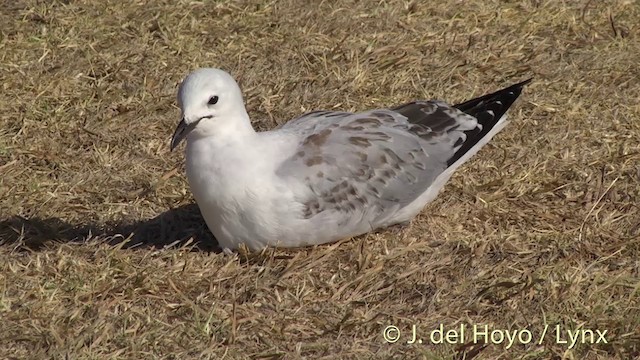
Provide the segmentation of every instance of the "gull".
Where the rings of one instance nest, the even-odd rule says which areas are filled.
[[[241,89],[231,75],[221,69],[201,68],[189,74],[179,86],[177,99],[181,112],[181,119],[171,140],[170,149],[174,150],[182,140],[186,139],[186,175],[191,190],[207,225],[224,251],[236,250],[243,244],[253,252],[268,247],[299,247],[330,243],[394,225],[408,224],[426,205],[434,199],[456,170],[482,147],[507,124],[506,113],[530,79],[489,94],[455,105],[436,100],[419,100],[386,109],[375,109],[362,112],[316,111],[304,114],[270,131],[255,132],[245,108]]]

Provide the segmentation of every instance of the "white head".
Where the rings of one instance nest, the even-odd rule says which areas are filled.
[[[182,114],[181,120],[176,129],[172,138],[171,145],[171,151],[186,137],[204,137],[218,134],[224,136],[232,135],[233,132],[244,131],[253,131],[250,124],[249,118],[246,112],[241,91],[234,78],[223,70],[211,68],[202,68],[191,73],[184,79],[179,88],[177,98]]]

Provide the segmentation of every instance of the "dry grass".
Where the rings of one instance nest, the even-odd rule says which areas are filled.
[[[303,0],[194,2],[12,1],[0,1],[0,198],[0,358],[257,359],[628,359],[640,357],[640,104],[640,7],[633,1],[362,1],[326,1],[312,5]],[[312,249],[266,251],[234,258],[219,254],[195,207],[183,175],[183,154],[168,152],[168,141],[178,116],[174,98],[177,83],[189,71],[204,65],[227,69],[239,79],[256,126],[264,130],[307,110],[329,108],[356,110],[395,104],[409,99],[438,97],[456,102],[534,75],[535,79],[511,113],[513,122],[453,178],[450,184],[402,236],[387,231]],[[550,332],[542,343],[483,346],[405,344],[412,324],[424,331],[477,324],[499,329],[528,329],[538,337],[546,324],[571,329],[606,329],[608,344],[558,344]],[[401,328],[404,337],[395,344],[386,344],[381,333],[388,324]]]

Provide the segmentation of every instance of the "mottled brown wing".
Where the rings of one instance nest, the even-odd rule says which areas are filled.
[[[392,110],[374,110],[356,114],[342,113],[338,116],[312,114],[307,118],[298,119],[295,126],[283,127],[299,134],[301,139],[300,144],[295,154],[281,165],[276,174],[291,181],[294,176],[308,191],[298,200],[304,205],[303,216],[310,218],[327,211],[358,216],[366,216],[367,221],[374,222],[412,202],[429,187],[436,177],[447,168],[447,161],[460,145],[465,131],[477,126],[475,119],[449,106],[445,112],[451,119],[434,119],[431,125],[410,123],[407,116]],[[443,107],[447,104],[436,102],[432,107]]]
[[[300,144],[295,154],[278,167],[277,174],[305,189],[299,199],[303,209],[301,216],[308,218],[330,214],[339,224],[369,222],[375,228],[377,222],[382,222],[397,211],[412,202],[432,185],[436,178],[468,152],[476,151],[480,141],[491,131],[519,95],[528,80],[496,92],[453,106],[440,101],[416,101],[393,108],[356,113],[321,111],[305,114],[281,127],[300,135]]]

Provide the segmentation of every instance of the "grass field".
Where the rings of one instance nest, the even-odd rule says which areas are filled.
[[[0,1],[0,359],[640,359],[640,4],[636,1],[454,1],[169,1]],[[534,80],[510,112],[512,123],[457,173],[439,197],[402,233],[383,231],[321,247],[228,256],[219,253],[193,202],[184,174],[184,151],[168,152],[169,140],[180,115],[175,103],[176,86],[189,71],[202,66],[222,67],[237,77],[256,128],[266,130],[305,111],[320,109],[360,110],[393,105],[422,97],[458,102],[533,76]],[[465,328],[465,338],[435,345],[440,324],[445,331]],[[401,339],[390,344],[382,334],[388,326],[397,326]],[[486,344],[481,332],[472,336],[473,326],[495,332]],[[410,344],[414,324],[424,342]],[[571,346],[569,332],[586,335]],[[506,332],[521,337],[510,344]]]

